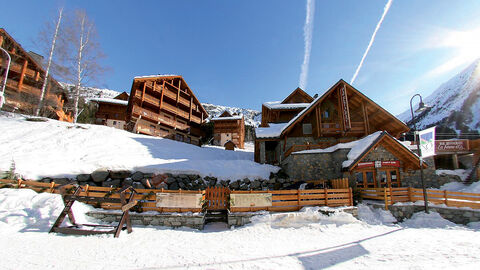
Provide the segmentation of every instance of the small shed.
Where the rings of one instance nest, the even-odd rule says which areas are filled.
[[[236,147],[235,143],[234,143],[230,140],[229,140],[224,144],[225,150],[230,150],[234,151],[235,147]]]

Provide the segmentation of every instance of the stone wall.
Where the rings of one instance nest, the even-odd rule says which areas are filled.
[[[429,157],[424,159],[428,167],[423,170],[424,176],[425,188],[438,188],[445,184],[452,182],[463,182],[459,176],[455,175],[449,175],[445,174],[439,175],[436,174],[434,161],[433,157]],[[421,174],[420,170],[417,170],[405,172],[404,173],[402,169],[401,174],[402,186],[407,187],[422,188],[421,178]]]
[[[113,187],[117,187],[132,186],[137,189],[146,189],[150,188],[154,189],[183,190],[203,190],[208,187],[227,187],[233,190],[276,190],[289,188],[293,183],[293,179],[289,178],[282,170],[275,174],[272,173],[268,179],[248,179],[220,180],[214,177],[185,174],[180,174],[176,175],[170,174],[162,174],[144,173],[139,171],[133,172],[126,170],[119,171],[103,170],[98,170],[88,174],[80,174],[73,178],[57,178],[47,177],[38,181],[49,183],[54,182],[60,184],[74,184],[94,186]]]
[[[282,164],[282,167],[289,176],[296,181],[300,181],[322,179],[334,179],[343,177],[342,166],[342,162],[347,159],[347,155],[350,149],[340,149],[330,153],[300,154],[292,154],[285,159]]]
[[[179,227],[188,227],[201,230],[204,226],[204,219],[205,219],[203,214],[176,214],[172,213],[168,214],[161,213],[149,214],[138,214],[130,212],[130,219],[133,225],[138,225],[145,226],[149,225],[156,226],[163,226],[176,228]],[[88,212],[87,215],[89,216],[107,223],[118,222],[120,221],[122,213],[118,212]]]
[[[480,210],[472,210],[461,208],[456,208],[450,207],[448,208],[436,207],[432,205],[429,205],[429,209],[440,214],[444,218],[448,220],[457,224],[461,224],[465,225],[471,222],[480,222]],[[405,219],[411,218],[411,216],[415,213],[424,211],[424,206],[420,205],[393,205],[389,206],[389,210],[396,219],[401,222]],[[380,205],[372,205],[373,207],[378,208],[384,208]]]

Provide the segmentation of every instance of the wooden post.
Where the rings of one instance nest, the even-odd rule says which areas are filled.
[[[366,105],[365,105],[363,101],[362,104],[362,110],[364,123],[365,135],[368,135],[369,133],[369,126],[368,113]]]
[[[412,193],[412,188],[410,187],[408,187],[408,193],[407,191],[408,195],[408,198],[410,202],[413,202]]]
[[[320,137],[321,135],[320,121],[319,116],[320,118],[319,113],[319,108],[318,104],[316,108],[315,109],[316,115],[315,119],[316,117],[316,123],[317,129],[316,127],[317,133],[317,137]]]
[[[385,210],[388,210],[388,201],[387,194],[387,190],[388,189],[384,188],[384,196],[385,206]]]
[[[301,203],[301,199],[300,195],[301,197],[300,189],[297,189],[297,202],[298,210],[300,210],[301,206],[300,201]]]
[[[353,206],[353,192],[351,187],[349,187],[349,206]]]
[[[444,193],[445,205],[448,206],[449,206],[448,203],[448,199],[447,190],[445,190]]]
[[[325,202],[325,206],[328,206],[328,191],[326,187],[324,187]]]
[[[189,116],[189,121],[193,121],[191,120],[192,116],[192,110],[193,98],[191,95],[190,101]]]
[[[159,108],[159,112],[161,111],[162,107],[163,99],[165,88],[165,81],[163,81],[162,85],[161,94]]]
[[[17,182],[18,187],[16,188],[20,189],[23,181],[22,179],[18,179]]]
[[[53,193],[54,189],[55,183],[53,180],[50,184],[50,187],[49,192],[52,193]]]
[[[19,81],[18,82],[18,88],[20,92],[23,85],[23,82],[24,78],[28,63],[29,62],[25,59],[23,64],[21,72]]]
[[[143,84],[142,95],[141,102],[141,106],[143,106],[144,99],[146,87],[146,82],[145,80]]]
[[[391,203],[394,204],[394,198],[391,186],[389,187],[390,197]]]

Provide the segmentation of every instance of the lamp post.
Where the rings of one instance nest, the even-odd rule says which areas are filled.
[[[428,199],[424,181],[423,166],[423,161],[420,149],[420,144],[419,139],[421,138],[416,139],[417,131],[414,115],[413,109],[412,102],[415,96],[418,96],[420,99],[419,107],[418,108],[415,112],[419,112],[423,111],[428,108],[423,102],[420,94],[416,94],[411,98],[410,102],[410,106],[411,110],[412,120],[414,128],[414,139],[416,140],[417,150],[419,157],[420,163],[421,181],[423,193],[425,213],[429,214]]]
[[[8,61],[5,76],[1,89],[0,96],[0,109],[2,108],[5,101],[5,99],[4,94],[7,81],[9,71],[11,60],[11,58],[9,54],[6,50],[1,47],[0,46],[0,50],[6,54],[8,59]]]

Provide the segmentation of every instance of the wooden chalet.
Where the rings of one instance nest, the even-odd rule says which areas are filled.
[[[95,123],[100,125],[104,125],[121,129],[125,129],[126,119],[126,114],[128,103],[129,95],[125,91],[113,98],[94,98],[90,101],[97,103],[98,107],[97,111],[95,115],[96,118]]]
[[[245,123],[243,115],[232,115],[227,111],[225,111],[219,116],[211,119],[214,125],[214,145],[224,146],[226,142],[231,141],[237,148],[244,149],[245,129]]]
[[[262,125],[256,129],[255,150],[255,161],[262,163],[281,165],[293,179],[300,180],[329,179],[348,177],[353,181],[362,182],[370,177],[377,178],[382,178],[385,174],[379,172],[378,168],[392,168],[395,172],[386,171],[384,183],[390,183],[401,184],[398,169],[402,167],[404,171],[419,169],[419,161],[417,156],[401,143],[395,139],[410,129],[406,125],[352,86],[341,79],[321,96],[313,98],[298,87],[286,99],[280,102],[265,102],[262,107]],[[371,149],[376,150],[368,158],[368,162],[374,161],[373,166],[357,163],[364,162],[361,158],[370,153],[365,152],[355,162],[355,166],[342,167],[352,156],[349,152],[357,142],[372,135],[380,136],[379,145],[373,146],[372,141],[363,142],[364,145],[372,145]],[[357,172],[364,172],[369,170],[373,173],[362,174],[355,178]],[[375,181],[371,183],[379,183],[382,181]]]
[[[10,53],[11,61],[5,91],[6,102],[2,109],[8,111],[14,111],[27,114],[32,114],[38,105],[41,93],[42,86],[45,79],[45,71],[41,64],[42,57],[32,52],[28,53],[2,28],[0,28],[0,46]],[[67,102],[67,96],[60,84],[49,75],[42,113],[45,116],[63,121],[73,122],[73,117],[69,114],[64,113],[64,103]],[[2,84],[6,70],[8,59],[4,53],[0,51],[0,73],[2,76]]]
[[[168,138],[175,140],[198,145],[203,134],[200,127],[208,116],[208,114],[185,81],[182,76],[174,75],[155,75],[151,76],[134,77],[127,109],[127,129],[137,133]]]

